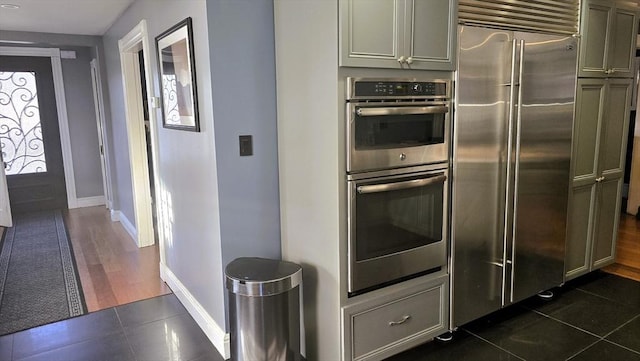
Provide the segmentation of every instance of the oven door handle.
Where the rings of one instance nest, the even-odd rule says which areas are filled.
[[[445,182],[447,178],[446,175],[442,174],[437,176],[423,179],[419,179],[383,184],[360,186],[357,187],[357,192],[360,194],[364,194],[375,193],[399,190],[420,187],[434,184],[443,183]]]
[[[375,116],[398,115],[432,114],[443,114],[449,112],[449,106],[426,106],[420,107],[410,106],[408,107],[382,107],[360,108],[355,109],[358,116]]]

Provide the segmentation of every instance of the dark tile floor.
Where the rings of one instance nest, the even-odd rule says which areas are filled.
[[[446,343],[433,341],[390,358],[386,361],[434,361],[495,360],[560,361],[564,360],[579,361],[640,361],[640,283],[601,272],[596,272],[569,282],[561,288],[554,290],[555,296],[553,300],[547,301],[534,297],[466,325],[454,333],[454,340]]]
[[[84,361],[139,360],[222,361],[223,359],[181,304],[173,294],[162,296],[91,313],[86,315],[0,337],[0,360]]]
[[[600,272],[595,272],[557,289],[555,298],[550,301],[541,301],[535,297],[464,326],[455,332],[453,341],[446,343],[433,341],[388,359],[388,361],[465,361],[549,360],[596,361],[640,361],[640,283]],[[122,360],[168,360],[221,361],[222,358],[173,294],[116,307],[79,317],[0,337],[0,360],[45,360],[49,361]]]

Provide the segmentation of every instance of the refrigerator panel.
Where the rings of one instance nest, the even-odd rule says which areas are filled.
[[[452,226],[453,280],[452,327],[458,326],[496,310],[502,305],[504,227],[508,125],[512,44],[512,32],[464,26],[459,26],[459,61],[457,75],[452,187]]]
[[[515,184],[513,249],[511,255],[512,266],[510,302],[516,302],[563,283],[567,210],[570,172],[571,145],[575,95],[577,45],[574,38],[528,33],[516,33],[514,38],[524,40],[524,52],[521,61],[522,73],[520,87],[520,116],[517,126],[515,153],[518,153]]]

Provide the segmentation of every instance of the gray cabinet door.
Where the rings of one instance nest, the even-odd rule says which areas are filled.
[[[592,250],[592,269],[602,267],[614,262],[616,240],[620,213],[621,189],[623,180],[626,145],[629,117],[632,79],[609,79],[607,86],[607,91],[602,124],[602,132],[598,165],[599,180],[597,200],[596,219]]]
[[[446,70],[455,70],[455,50],[457,35],[457,1],[453,0],[340,0],[340,66],[367,67],[376,68]]]
[[[607,179],[598,185],[597,206],[597,222],[595,226],[595,231],[592,249],[592,269],[599,268],[610,264],[614,262],[618,227],[620,214],[621,190],[623,178],[622,177],[615,179]]]
[[[584,3],[582,9],[582,14],[581,29],[582,39],[580,53],[579,77],[606,77],[608,68],[606,56],[609,44],[608,41],[609,28],[613,17],[613,8],[609,2],[591,0]]]
[[[407,59],[408,67],[414,69],[455,70],[456,20],[457,2],[450,0],[407,0],[406,13],[406,27],[404,43],[404,54]]]
[[[626,150],[626,146],[632,88],[631,87],[633,79],[608,79],[606,101],[603,110],[602,135],[600,142],[600,151],[598,164],[599,174],[608,178],[623,176]]]
[[[565,278],[571,279],[594,269],[602,267],[614,262],[618,223],[620,214],[621,191],[623,175],[628,127],[632,79],[579,79],[576,101],[576,116],[574,128],[572,164],[573,170],[573,189],[570,197],[565,265]]]
[[[608,62],[608,67],[611,72],[610,77],[633,77],[633,61],[635,57],[637,27],[638,25],[638,8],[623,7],[622,5],[617,5],[613,13],[613,21],[610,30],[610,37],[609,39],[610,45],[607,56]]]
[[[589,184],[593,183],[597,175],[599,147],[601,135],[601,123],[605,101],[606,79],[579,79],[577,84],[576,107],[576,115],[574,125],[573,148],[573,155],[572,159],[573,165],[573,176],[574,186]]]
[[[610,1],[596,0],[589,0],[582,6],[582,14],[581,31],[582,37],[579,74],[580,77],[632,77],[636,36],[638,28],[638,12],[639,8]]]
[[[403,42],[404,38],[405,0],[340,0],[340,14],[341,66],[379,67],[390,68],[401,68],[402,64],[398,60],[402,54],[404,46]]]
[[[578,79],[576,99],[576,114],[574,124],[572,159],[572,190],[569,199],[566,253],[565,264],[565,276],[567,280],[577,277],[590,271],[594,222],[596,214],[597,179],[599,168],[600,141],[602,136],[602,124],[606,99],[608,81],[604,79],[592,79]]]
[[[571,279],[586,273],[590,271],[591,260],[591,241],[593,237],[593,231],[596,201],[597,187],[596,182],[584,186],[576,187],[571,191],[568,213],[568,225],[565,266],[566,280]]]

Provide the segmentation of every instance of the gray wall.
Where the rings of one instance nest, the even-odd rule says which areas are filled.
[[[28,45],[18,45],[32,47],[54,47],[63,50],[75,50],[77,54],[77,59],[61,59],[63,75],[73,162],[74,175],[76,186],[76,198],[103,196],[103,187],[98,144],[98,140],[89,62],[96,56],[99,63],[102,52],[101,37],[93,36],[28,32],[0,31],[0,39],[5,40],[28,41],[35,43]],[[19,46],[14,44],[1,44],[0,45],[13,46]],[[109,99],[104,99],[107,105]]]
[[[150,95],[159,96],[154,38],[159,34],[187,17],[192,17],[200,121],[202,131],[198,133],[161,128],[162,119],[159,110],[157,120],[159,149],[157,153],[158,169],[155,180],[162,195],[159,201],[165,209],[168,218],[163,220],[165,236],[162,240],[165,252],[165,265],[215,322],[221,330],[225,330],[224,290],[220,232],[217,177],[211,83],[206,7],[204,0],[138,0],[132,4],[104,35],[107,74],[105,78],[109,84],[111,108],[110,126],[114,135],[109,141],[114,154],[112,166],[116,171],[117,192],[115,196],[122,212],[130,221],[134,220],[132,191],[126,128],[122,77],[118,41],[145,18],[147,23],[151,48],[151,68],[148,74],[153,77],[154,89],[149,89]]]
[[[224,265],[238,257],[257,256],[280,259],[280,230],[279,207],[275,77],[273,1],[269,0],[243,1],[211,0],[207,2],[207,9],[212,76],[216,156],[218,167],[218,178],[223,261]],[[253,135],[253,156],[239,157],[238,135]]]
[[[158,171],[155,178],[162,194],[160,201],[170,215],[164,226],[165,234],[164,244],[166,265],[218,325],[227,333],[223,269],[229,261],[239,256],[280,257],[280,239],[278,182],[273,7],[272,0],[246,1],[217,0],[163,1],[137,0],[103,36],[111,103],[111,126],[113,134],[110,146],[114,153],[119,208],[130,221],[134,218],[118,41],[142,20],[146,19],[152,45],[151,70],[154,86],[151,92],[157,97],[159,93],[154,37],[187,17],[192,16],[201,132],[197,133],[161,128],[162,116],[158,110]],[[252,134],[254,139],[254,156],[240,158],[238,140],[240,134]]]
[[[90,68],[91,54],[91,49],[86,47],[62,47],[63,50],[72,50],[76,52],[76,59],[61,59],[67,105],[67,110],[76,188],[76,194],[77,198],[99,196],[104,194],[98,142],[98,136]]]
[[[108,135],[104,142],[108,144],[111,173],[113,209],[121,212],[131,224],[135,226],[135,219],[131,181],[131,172],[129,163],[128,142],[126,129],[122,79],[118,41],[122,37],[138,23],[120,29],[118,25],[118,20],[103,37],[104,59],[104,66],[107,75],[102,76],[102,82],[107,84],[109,103],[109,108],[105,110],[105,127]]]

